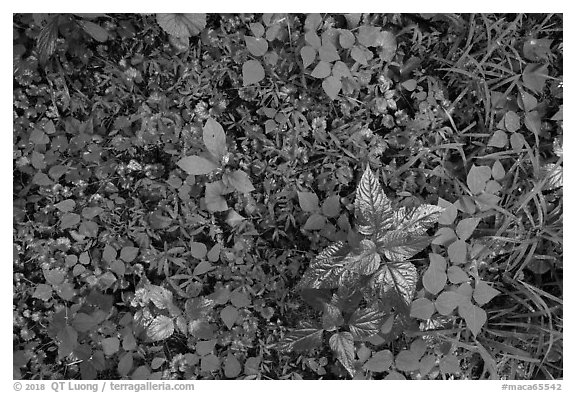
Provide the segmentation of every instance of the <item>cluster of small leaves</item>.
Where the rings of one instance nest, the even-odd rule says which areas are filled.
[[[408,260],[426,248],[431,240],[425,231],[434,224],[444,209],[430,205],[420,205],[412,210],[404,207],[394,210],[372,170],[367,166],[356,189],[355,208],[359,234],[364,236],[354,245],[340,241],[326,248],[311,264],[298,285],[307,295],[309,302],[323,311],[322,324],[319,328],[311,324],[298,328],[285,337],[282,348],[286,350],[306,350],[322,344],[324,331],[337,331],[328,338],[330,347],[350,375],[355,376],[355,357],[354,342],[366,340],[379,333],[385,318],[393,309],[397,312],[404,312],[412,301],[416,289],[417,275],[415,266]],[[309,194],[301,193],[299,197],[303,208],[307,210],[317,210],[318,200]],[[324,289],[337,289],[335,294],[326,298]],[[368,304],[367,308],[358,308],[362,299]],[[339,330],[347,325],[349,331]]]

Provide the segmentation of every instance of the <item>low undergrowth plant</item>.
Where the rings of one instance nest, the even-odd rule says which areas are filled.
[[[414,207],[400,207],[394,208],[371,169],[367,167],[358,185],[354,204],[358,227],[356,236],[352,235],[349,242],[339,241],[329,246],[315,258],[298,285],[304,300],[322,313],[321,323],[306,322],[286,336],[281,347],[285,350],[307,350],[322,345],[325,332],[329,332],[328,344],[351,377],[356,374],[355,343],[377,338],[385,322],[391,318],[391,326],[387,327],[388,332],[402,329],[415,293],[418,276],[416,268],[410,259],[430,245],[431,238],[425,231],[435,224],[443,209],[438,206],[424,204]]]

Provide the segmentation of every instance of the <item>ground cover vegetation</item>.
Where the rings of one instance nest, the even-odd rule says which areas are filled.
[[[563,19],[556,14],[17,14],[13,15],[13,268],[14,378],[33,379],[561,379],[563,375],[562,250]]]

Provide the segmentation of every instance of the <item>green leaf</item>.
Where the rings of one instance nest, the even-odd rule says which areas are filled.
[[[324,249],[313,261],[297,286],[299,289],[304,288],[331,288],[338,287],[342,279],[343,272],[347,263],[345,260],[350,248],[342,242],[337,242]]]
[[[355,207],[355,211],[358,222],[358,231],[362,234],[368,236],[374,235],[378,238],[391,228],[394,223],[394,216],[390,200],[386,196],[378,180],[374,175],[368,165],[365,171],[356,190]]]
[[[524,123],[527,129],[531,131],[537,136],[539,136],[541,132],[542,123],[541,121],[541,117],[538,111],[532,111],[527,113],[526,113],[524,121]]]
[[[237,212],[233,209],[230,209],[226,217],[225,221],[229,226],[234,227],[235,227],[245,220],[245,217],[242,216]]]
[[[151,367],[151,369],[155,370],[159,368],[165,363],[166,359],[161,357],[155,357],[152,361],[150,365]]]
[[[415,353],[410,350],[403,350],[398,353],[395,359],[396,368],[401,371],[409,372],[418,370],[420,365],[420,359]]]
[[[58,348],[58,359],[61,359],[71,354],[78,344],[77,340],[78,338],[78,333],[72,326],[66,326],[58,332],[57,337],[60,341]]]
[[[218,166],[213,162],[205,158],[195,155],[185,157],[180,160],[176,163],[180,168],[186,172],[191,175],[205,175],[210,173],[215,170]]]
[[[206,14],[196,13],[159,13],[157,16],[157,21],[161,28],[169,34],[181,38],[194,36],[199,34],[206,26]]]
[[[460,367],[460,363],[458,359],[455,355],[451,354],[441,358],[439,364],[440,371],[445,374],[459,374],[461,370]]]
[[[72,322],[72,326],[79,332],[88,332],[95,328],[98,324],[98,321],[91,315],[83,313],[77,313]]]
[[[210,271],[215,269],[215,267],[211,265],[211,263],[207,261],[202,261],[197,265],[196,265],[193,272],[193,276],[199,276],[204,274]]]
[[[453,229],[448,227],[442,227],[438,229],[439,230],[435,233],[433,241],[432,239],[432,244],[443,245],[449,244],[450,243],[457,239],[457,237]]]
[[[146,287],[150,299],[156,307],[162,310],[169,309],[173,306],[173,302],[172,297],[173,297],[172,292],[165,288],[160,286],[148,284]]]
[[[456,233],[461,240],[467,240],[472,234],[476,228],[481,219],[478,218],[467,218],[462,220],[457,224],[456,229]]]
[[[203,356],[213,353],[217,340],[208,340],[206,341],[198,341],[195,346],[196,354]]]
[[[212,354],[209,354],[201,358],[201,372],[207,373],[214,372],[218,371],[220,368],[220,360],[216,355]]]
[[[449,258],[452,263],[457,265],[461,264],[465,264],[467,259],[467,245],[465,241],[461,240],[458,240],[449,245],[447,252],[449,257]]]
[[[508,111],[504,116],[504,123],[507,131],[511,132],[511,133],[515,132],[519,130],[521,126],[520,123],[520,118],[516,112],[512,111]]]
[[[329,340],[329,344],[331,348],[335,353],[337,358],[353,378],[355,374],[354,361],[355,354],[353,337],[351,333],[347,332],[340,332],[332,335]]]
[[[205,244],[204,243],[191,241],[190,244],[190,252],[192,256],[193,257],[197,259],[201,260],[205,258],[207,254],[207,248]]]
[[[230,297],[230,301],[234,306],[239,308],[246,307],[250,306],[251,302],[250,296],[244,291],[242,289],[238,288],[231,293]]]
[[[496,180],[500,180],[504,178],[506,174],[505,170],[503,166],[499,160],[496,160],[493,165],[492,168],[492,177]]]
[[[359,43],[367,47],[371,47],[378,46],[381,38],[381,30],[379,27],[364,25],[358,28],[356,35]]]
[[[228,305],[220,312],[220,316],[225,325],[229,328],[227,329],[232,329],[233,326],[236,320],[238,319],[239,313],[238,309],[234,306]]]
[[[475,305],[470,302],[466,302],[458,307],[459,314],[466,322],[467,326],[476,338],[481,329],[485,324],[487,320],[487,316],[485,311],[481,308]]]
[[[544,64],[532,63],[526,65],[522,75],[522,79],[524,83],[524,86],[536,93],[541,94],[545,86],[548,75],[548,67]]]
[[[119,339],[116,337],[109,337],[111,338],[106,338],[101,341],[103,351],[106,356],[111,356],[118,352],[120,343]]]
[[[132,369],[133,367],[133,356],[131,352],[126,352],[120,357],[117,368],[119,375],[123,376],[127,376]]]
[[[367,51],[365,48],[357,47],[359,46],[354,46],[351,50],[350,56],[357,62],[363,65],[368,65],[367,61],[369,60],[367,55]]]
[[[392,352],[386,349],[374,353],[370,359],[363,365],[363,369],[367,371],[376,372],[384,372],[388,370],[392,364],[394,359]]]
[[[229,353],[224,361],[224,374],[226,378],[236,378],[240,373],[242,369],[242,367],[240,363],[235,356],[230,353]]]
[[[66,213],[70,212],[74,210],[76,204],[74,200],[70,199],[66,199],[54,205],[54,207],[55,207],[62,212]]]
[[[420,359],[419,370],[422,375],[422,376],[426,376],[431,371],[434,366],[436,362],[436,356],[434,355],[427,355]]]
[[[311,324],[307,322],[303,322],[298,328],[291,331],[280,342],[279,346],[282,351],[291,352],[293,351],[300,352],[308,351],[321,345],[324,330],[320,328],[315,327]]]
[[[228,210],[228,206],[226,201],[222,195],[224,194],[225,188],[224,184],[220,180],[215,182],[209,183],[206,184],[205,195],[205,201],[207,209],[212,212],[219,212]]]
[[[361,308],[363,309],[358,309],[353,313],[348,322],[349,328],[354,341],[363,341],[373,335],[378,333],[382,324],[384,315],[377,308]]]
[[[314,62],[316,57],[316,49],[311,46],[305,46],[301,48],[300,53],[303,63],[303,67],[306,68]]]
[[[80,222],[80,215],[79,215],[75,213],[65,213],[61,218],[60,226],[62,230],[63,229],[73,228],[77,226]]]
[[[332,69],[332,75],[338,79],[341,79],[345,77],[352,79],[352,76],[350,71],[348,67],[345,63],[341,61],[337,61],[334,65]]]
[[[348,49],[352,48],[355,42],[355,38],[354,34],[350,31],[345,29],[340,29],[339,42],[342,48],[347,49]]]
[[[319,207],[319,200],[317,196],[314,192],[302,192],[298,191],[297,194],[298,194],[299,204],[302,210],[306,212],[310,212],[312,213],[319,212],[320,208]]]
[[[38,284],[36,287],[34,292],[32,296],[35,298],[45,301],[48,301],[52,296],[52,286],[45,284]]]
[[[340,198],[338,195],[334,195],[325,199],[322,205],[321,211],[324,216],[332,218],[337,217],[340,213]]]
[[[328,42],[324,41],[318,50],[318,55],[321,61],[327,62],[329,63],[340,60],[340,57],[336,48],[331,42]]]
[[[315,68],[314,69],[311,74],[311,76],[319,79],[323,79],[329,76],[331,71],[331,64],[325,61],[319,61]]]
[[[217,121],[210,117],[206,122],[203,128],[203,141],[207,149],[217,160],[221,160],[223,156],[227,153],[226,137],[223,128]]]
[[[327,331],[332,331],[343,324],[344,321],[341,310],[333,304],[329,303],[322,303],[323,308],[322,323],[322,327]]]
[[[243,82],[243,86],[248,86],[252,84],[256,84],[263,80],[265,76],[265,72],[263,67],[261,63],[257,60],[248,60],[243,64],[242,68]]]
[[[421,298],[413,301],[411,307],[410,312],[410,316],[416,318],[424,320],[430,319],[435,310],[434,304],[430,300],[426,298]]]
[[[468,173],[467,178],[467,183],[468,187],[473,194],[477,195],[484,191],[487,181],[490,180],[492,172],[490,168],[486,166],[482,166],[478,167],[473,164]]]
[[[446,316],[451,314],[454,309],[460,304],[466,300],[465,297],[458,293],[453,291],[445,291],[440,294],[437,298],[435,302],[435,306],[437,311],[442,315]]]
[[[417,278],[417,274],[415,266],[409,262],[388,262],[383,265],[374,275],[370,280],[368,284],[371,288],[378,290],[381,299],[388,299],[395,300],[395,298],[400,299],[400,305],[409,308],[415,293]]]
[[[507,145],[508,141],[508,137],[506,133],[504,131],[500,130],[496,130],[493,134],[489,142],[488,141],[488,146],[492,147],[503,148]]]
[[[316,31],[309,31],[305,33],[304,37],[306,42],[311,46],[316,49],[319,49],[321,46],[321,40],[319,36],[317,35]]]
[[[226,175],[228,181],[230,185],[238,191],[245,194],[255,190],[253,185],[250,180],[249,175],[245,172],[241,170],[236,170]]]
[[[376,245],[371,240],[363,239],[357,249],[350,253],[346,260],[347,264],[347,269],[363,275],[369,275],[375,272],[380,265],[381,259],[377,251]]]
[[[196,319],[191,321],[188,326],[188,330],[192,335],[198,339],[205,340],[210,340],[214,338],[214,326],[206,321],[204,320],[200,320]]]
[[[380,58],[386,62],[390,62],[394,57],[396,53],[397,45],[396,36],[392,33],[388,31],[381,32],[377,42],[381,48],[379,54]]]
[[[109,36],[108,31],[103,28],[99,25],[89,21],[83,20],[79,20],[78,23],[84,30],[87,33],[98,42],[104,42],[108,40]]]
[[[303,227],[303,229],[308,230],[320,230],[324,228],[326,224],[326,217],[318,213],[314,213],[308,218]]]
[[[445,268],[443,269],[438,269],[431,266],[425,271],[422,279],[423,285],[426,290],[430,293],[434,295],[438,294],[439,292],[443,290],[446,284],[447,277]]]
[[[459,267],[457,266],[450,266],[448,269],[448,278],[452,284],[458,284],[469,281],[469,277],[467,273]]]
[[[138,254],[140,248],[129,246],[122,248],[120,254],[120,258],[126,262],[129,263],[135,260]]]
[[[474,290],[473,295],[474,300],[480,305],[484,305],[490,301],[496,296],[500,294],[501,292],[493,288],[484,281],[478,280],[477,279]]]
[[[340,79],[335,76],[328,76],[328,77],[324,79],[322,83],[322,87],[325,92],[328,96],[329,98],[333,100],[337,98],[340,91],[342,87],[342,83]]]
[[[430,243],[432,239],[430,237],[423,235],[419,235],[403,230],[394,230],[386,233],[378,238],[377,242],[379,252],[383,253],[385,257],[392,261],[399,262],[407,260],[426,248]]]
[[[265,55],[268,50],[268,43],[265,38],[260,38],[249,36],[244,36],[245,40],[248,51],[254,56],[259,57]]]
[[[319,27],[322,21],[322,16],[318,13],[311,13],[306,16],[304,27],[305,31],[315,30]]]
[[[158,341],[165,340],[171,336],[174,332],[174,323],[171,318],[163,315],[160,315],[155,318],[150,323],[146,329],[146,333],[152,341]]]

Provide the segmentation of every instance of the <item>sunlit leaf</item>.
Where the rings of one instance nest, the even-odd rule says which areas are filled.
[[[161,315],[155,318],[148,326],[146,329],[146,332],[149,338],[154,341],[159,341],[164,340],[170,337],[174,332],[174,324],[171,318]]]
[[[389,262],[382,265],[380,269],[374,274],[368,283],[369,286],[377,290],[381,299],[398,299],[404,307],[409,308],[415,293],[417,278],[417,274],[415,266],[409,262]]]
[[[378,180],[369,167],[367,167],[359,183],[356,191],[355,206],[355,211],[358,222],[358,231],[362,234],[368,236],[375,235],[377,237],[382,236],[385,232],[391,228],[394,223],[394,216],[390,200],[386,196]]]
[[[353,365],[355,355],[353,338],[351,333],[347,332],[340,332],[334,334],[330,337],[329,342],[331,348],[335,353],[337,358],[352,377],[355,375],[355,369]]]
[[[371,336],[379,332],[381,325],[382,325],[384,316],[382,312],[375,308],[363,308],[355,311],[350,318],[348,322],[350,331],[355,341],[362,341]]]
[[[283,351],[290,352],[292,351],[301,352],[310,350],[321,345],[324,330],[320,328],[316,327],[309,323],[303,322],[298,328],[293,330],[284,337],[279,344],[279,348]]]

